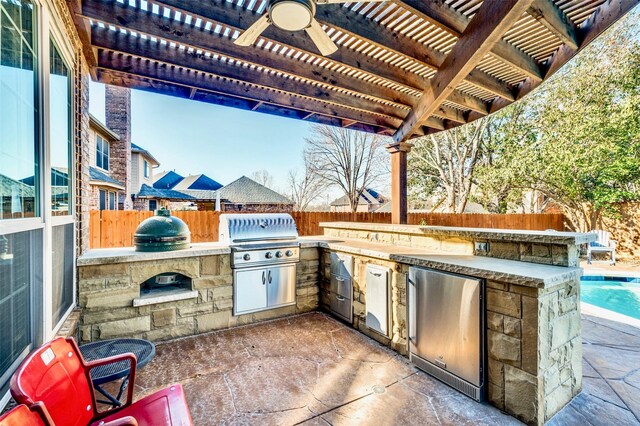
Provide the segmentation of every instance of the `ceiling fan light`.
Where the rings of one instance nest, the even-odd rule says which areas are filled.
[[[315,12],[313,2],[304,0],[282,0],[278,1],[274,1],[270,4],[269,11],[269,16],[272,23],[277,27],[286,31],[298,31],[307,28],[311,24]]]

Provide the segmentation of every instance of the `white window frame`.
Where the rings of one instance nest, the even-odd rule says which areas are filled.
[[[150,166],[149,162],[145,159],[143,159],[143,176],[148,179],[150,176]]]
[[[75,64],[73,50],[65,35],[64,29],[60,25],[60,20],[51,18],[57,9],[51,0],[32,0],[39,3],[40,19],[38,26],[41,56],[40,65],[41,80],[43,89],[41,102],[43,119],[40,123],[46,123],[40,126],[43,133],[44,163],[46,171],[42,173],[45,181],[42,191],[51,193],[50,179],[51,169],[50,145],[49,106],[50,42],[52,38],[64,62],[69,66],[71,88],[75,87]],[[70,129],[72,141],[70,146],[71,164],[69,175],[71,186],[70,203],[70,215],[64,216],[52,216],[51,211],[51,197],[46,198],[43,202],[45,226],[44,236],[45,248],[44,298],[43,303],[44,337],[45,341],[52,339],[62,326],[67,317],[77,305],[76,295],[77,291],[76,262],[76,231],[74,226],[73,249],[73,292],[74,298],[73,302],[57,324],[53,324],[52,314],[53,292],[52,275],[53,277],[52,243],[53,227],[75,223],[75,201],[76,185],[75,178],[76,154],[73,131],[75,127],[75,116],[76,106],[75,97],[71,89],[70,94],[71,111],[70,116]],[[46,226],[47,221],[51,226]]]
[[[101,135],[96,132],[95,156],[96,160],[95,167],[107,173],[111,172],[110,171],[111,159],[111,152],[110,142]],[[105,145],[107,149],[107,154],[106,156],[108,169],[98,165],[98,147],[99,141],[102,141],[103,151],[103,154]],[[104,166],[104,161],[103,164]]]

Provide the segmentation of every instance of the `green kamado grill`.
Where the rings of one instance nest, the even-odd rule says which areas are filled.
[[[165,209],[155,210],[155,215],[143,221],[138,227],[134,235],[134,242],[136,247],[136,251],[145,252],[159,252],[185,249],[190,247],[190,232],[185,222],[178,218],[171,215],[169,210]]]

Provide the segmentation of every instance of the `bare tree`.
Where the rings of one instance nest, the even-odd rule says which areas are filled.
[[[252,173],[251,178],[253,180],[268,188],[273,189],[273,177],[266,169],[262,169]]]
[[[463,213],[471,193],[474,172],[480,158],[480,151],[487,126],[487,119],[482,119],[472,123],[433,135],[421,138],[415,142],[414,147],[410,154],[409,165],[409,183],[412,188],[413,195],[419,198],[440,194],[448,212],[455,213]]]
[[[290,187],[290,198],[295,204],[295,210],[304,211],[309,207],[310,203],[316,200],[322,195],[324,185],[322,178],[316,173],[314,173],[307,160],[305,158],[305,163],[304,174],[299,175],[297,170],[290,170],[288,176],[288,180]]]
[[[334,185],[340,188],[348,198],[351,210],[355,213],[360,196],[366,188],[373,185],[383,176],[388,174],[388,168],[385,164],[388,160],[383,148],[386,140],[381,136],[335,127],[317,125],[312,128],[313,133],[311,137],[306,138],[305,161],[309,165],[310,171],[317,175],[328,185]]]

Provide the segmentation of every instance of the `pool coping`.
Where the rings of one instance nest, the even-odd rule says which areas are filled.
[[[640,329],[640,320],[608,309],[603,308],[581,301],[581,313],[617,322],[620,322]]]

